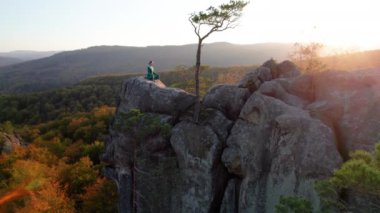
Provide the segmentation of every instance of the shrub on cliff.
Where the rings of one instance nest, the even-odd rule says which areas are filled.
[[[169,138],[171,130],[171,126],[166,122],[162,122],[158,116],[153,114],[147,114],[143,113],[138,109],[133,109],[127,113],[121,113],[115,121],[114,125],[115,129],[128,134],[131,134],[136,140],[141,141],[149,137],[154,135],[161,134],[165,138]]]
[[[340,209],[344,211],[362,212],[364,210],[368,212],[375,212],[380,211],[380,143],[377,143],[373,153],[360,150],[354,152],[350,154],[351,159],[344,163],[340,169],[334,172],[333,176],[326,180],[317,183],[316,187],[320,194],[322,199],[322,204],[328,209]]]
[[[292,213],[290,212],[299,213],[309,213],[313,212],[313,210],[311,202],[301,197],[281,196],[279,202],[275,207],[276,209],[276,213]]]
[[[351,158],[342,165],[340,169],[336,170],[332,176],[328,179],[316,182],[315,187],[321,198],[321,208],[318,212],[380,212],[380,143],[376,143],[374,152],[372,153],[361,150],[357,150],[350,155]],[[314,212],[313,207],[307,199],[300,197],[282,196],[276,206],[276,213],[299,212]]]

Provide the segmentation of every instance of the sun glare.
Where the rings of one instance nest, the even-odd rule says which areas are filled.
[[[380,13],[377,11],[380,6],[380,1],[370,0],[349,0],[345,1],[335,0],[321,0],[315,1],[293,0],[286,1],[274,0],[251,2],[252,6],[246,14],[245,22],[243,23],[244,27],[251,26],[251,29],[244,31],[247,36],[246,42],[249,38],[255,37],[259,38],[263,43],[269,40],[283,42],[318,42],[344,49],[353,48],[362,50],[380,48],[380,28],[377,27],[380,19]]]

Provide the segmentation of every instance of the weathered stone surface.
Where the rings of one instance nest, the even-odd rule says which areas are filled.
[[[275,81],[279,83],[287,92],[304,100],[304,101],[311,102],[315,99],[314,95],[313,81],[314,77],[311,75],[301,75],[296,77],[290,78],[285,78],[275,79]]]
[[[271,71],[272,77],[273,79],[280,78],[289,78],[298,76],[302,73],[300,71],[295,64],[288,60],[282,61],[279,65],[275,60],[271,59],[267,61],[261,66],[269,68]]]
[[[219,110],[211,109],[205,109],[205,110],[201,112],[201,117],[200,124],[210,126],[215,133],[221,141],[225,142],[233,125],[233,121],[232,121],[225,117],[223,113],[222,114]]]
[[[276,124],[271,134],[269,146],[269,152],[271,156],[271,164],[267,179],[266,192],[267,198],[265,204],[265,210],[268,212],[274,212],[273,206],[277,204],[281,195],[285,194],[289,196],[294,195],[305,197],[313,203],[314,208],[318,209],[320,200],[313,183],[316,180],[324,179],[330,176],[334,170],[338,168],[342,162],[341,157],[338,152],[334,140],[333,131],[321,122],[304,115],[284,114],[275,119]]]
[[[130,137],[125,135],[121,133],[110,130],[110,134],[107,138],[105,142],[105,150],[101,157],[102,161],[117,168],[128,168],[130,167],[131,161],[130,156],[132,156],[133,148],[131,143],[132,139]]]
[[[256,91],[260,86],[263,82],[272,80],[272,74],[270,69],[266,67],[260,66],[262,67],[258,67],[255,71],[247,73],[238,84],[238,87],[245,88],[246,88],[252,93]]]
[[[239,120],[235,124],[227,141],[227,147],[224,151],[222,159],[229,171],[244,178],[240,189],[239,208],[240,212],[274,212],[274,207],[282,194],[304,196],[312,200],[318,207],[319,199],[312,184],[315,180],[327,177],[341,162],[341,158],[335,147],[333,132],[321,122],[310,117],[306,111],[288,105],[281,101],[255,92],[250,98],[242,109]]]
[[[162,122],[174,125],[170,140],[158,134],[148,138],[139,144],[137,161],[131,160],[135,149],[132,145],[135,138],[130,134],[113,129],[106,145],[104,159],[109,165],[105,170],[105,174],[117,181],[120,195],[119,208],[123,210],[130,209],[132,187],[137,187],[145,198],[137,201],[141,207],[140,212],[274,212],[281,195],[290,196],[301,196],[311,201],[315,208],[319,208],[319,198],[313,186],[315,181],[329,176],[342,162],[342,157],[347,158],[348,152],[357,149],[372,150],[375,142],[380,140],[380,70],[353,72],[330,72],[299,75],[299,71],[291,62],[287,61],[277,64],[273,59],[265,63],[254,72],[250,73],[236,86],[214,86],[204,98],[206,109],[202,109],[199,123],[193,123],[191,113],[187,110],[194,102],[194,97],[182,91],[169,89],[159,82],[152,82],[137,78],[128,80],[123,86],[121,102],[116,117],[133,108],[140,108],[143,112],[156,114]],[[135,186],[131,185],[133,169],[135,164],[141,173],[136,173],[137,181]],[[362,201],[354,199],[352,192],[349,197],[355,205],[360,207]]]
[[[380,73],[377,69],[372,71],[347,73],[345,72],[328,72],[317,75],[314,79],[314,86],[316,102],[312,103],[307,107],[313,116],[320,119],[333,128],[342,147],[343,152],[348,156],[348,152],[359,149],[369,150],[373,150],[374,144],[380,140]]]
[[[216,85],[209,90],[205,96],[203,100],[203,105],[207,108],[212,108],[217,109],[224,113],[226,117],[232,120],[236,120],[240,113],[240,111],[250,94],[248,90],[244,88],[240,88],[234,85]]]
[[[255,163],[255,165],[259,165],[257,170],[260,170],[260,162],[262,147],[260,147],[263,144],[255,144],[253,141],[256,134],[255,134],[253,125],[252,125],[245,121],[239,119],[234,126],[229,137],[227,141],[227,147],[223,150],[222,161],[225,165],[230,173],[234,174],[238,176],[244,176],[247,172],[247,168],[246,162],[242,160],[242,157],[251,159],[248,161]],[[254,153],[245,153],[254,150]],[[241,152],[245,152],[244,156]],[[254,147],[258,145],[259,147]]]
[[[262,94],[276,98],[283,101],[287,104],[297,107],[302,108],[306,105],[307,102],[300,98],[287,92],[280,83],[274,80],[272,81],[266,82],[262,84],[259,90]]]
[[[220,160],[220,158],[223,148],[225,142],[219,138],[210,126],[206,125],[199,125],[189,121],[182,121],[174,127],[172,132],[171,143],[176,153],[179,165],[184,181],[184,185],[183,186],[185,190],[181,193],[182,207],[178,212],[219,212],[223,196],[224,190],[227,184],[227,172]]]
[[[181,207],[181,200],[177,195],[181,193],[182,181],[179,169],[177,165],[177,159],[168,139],[159,131],[152,135],[138,135],[139,128],[122,126],[126,124],[117,120],[126,119],[118,112],[115,122],[106,141],[105,151],[102,156],[102,160],[107,163],[107,167],[103,170],[103,174],[116,182],[118,187],[119,197],[118,206],[120,212],[134,212],[132,202],[136,203],[138,212],[158,212],[174,212]],[[171,121],[171,116],[149,113],[145,113],[146,116],[153,116],[164,124]]]
[[[132,109],[135,108],[139,109],[143,112],[151,112],[171,115],[185,111],[195,103],[196,97],[180,89],[171,88],[167,88],[162,82],[158,80],[154,81],[147,80],[142,77],[137,77],[135,78],[131,78],[125,81],[123,84],[121,92],[121,102],[118,108],[118,111],[127,112]]]

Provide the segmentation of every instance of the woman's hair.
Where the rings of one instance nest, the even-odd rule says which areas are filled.
[[[150,65],[154,63],[153,62],[151,59],[148,64]]]

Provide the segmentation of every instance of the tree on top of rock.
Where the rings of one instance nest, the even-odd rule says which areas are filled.
[[[229,3],[222,4],[217,7],[210,6],[206,11],[201,11],[197,13],[192,13],[189,18],[190,22],[194,28],[194,31],[198,38],[198,44],[196,57],[195,76],[195,90],[197,98],[194,115],[194,120],[198,123],[198,119],[200,110],[199,79],[199,75],[201,63],[201,52],[202,42],[210,35],[214,32],[219,32],[236,27],[238,19],[242,16],[242,11],[249,2],[239,0],[239,1],[230,0]]]

